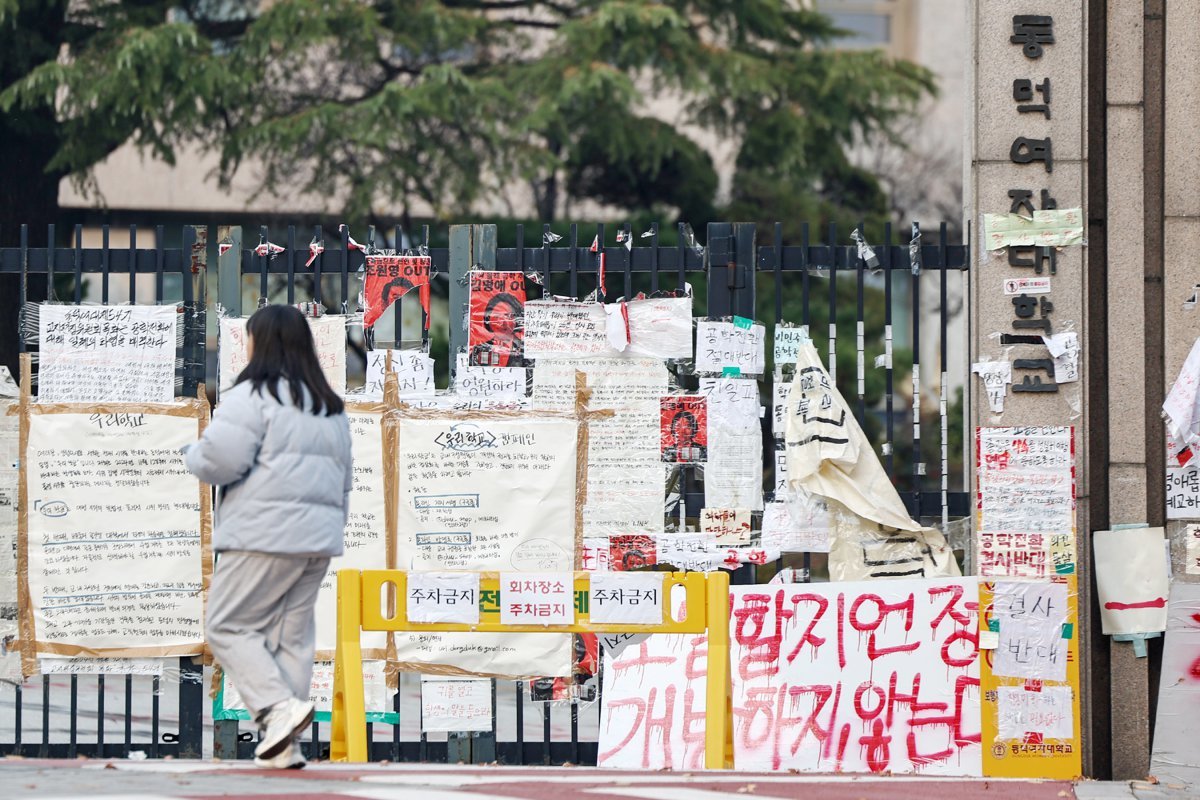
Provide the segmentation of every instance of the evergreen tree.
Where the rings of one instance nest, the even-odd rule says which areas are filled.
[[[933,85],[927,71],[872,50],[839,51],[829,19],[790,0],[448,0],[262,0],[58,0],[0,0],[0,106],[5,112],[7,158],[19,162],[24,180],[4,187],[6,211],[33,188],[48,199],[62,175],[82,176],[116,147],[131,141],[169,163],[184,142],[197,142],[220,154],[220,177],[227,181],[240,164],[252,158],[264,163],[263,188],[319,193],[356,218],[381,204],[427,202],[440,217],[462,213],[477,199],[523,181],[530,187],[542,218],[551,220],[573,191],[612,203],[663,201],[699,213],[714,199],[662,190],[661,180],[685,172],[689,194],[715,191],[710,164],[693,140],[698,134],[738,143],[733,199],[749,212],[791,193],[861,212],[878,206],[879,187],[850,168],[844,152],[865,134],[885,133]],[[682,110],[667,125],[652,116],[663,99]],[[599,174],[613,164],[629,186]],[[17,212],[8,218],[42,222]]]

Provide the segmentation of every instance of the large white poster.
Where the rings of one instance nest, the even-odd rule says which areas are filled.
[[[735,765],[742,770],[979,776],[982,769],[978,643],[978,581],[974,578],[731,587],[731,662]]]
[[[575,566],[576,529],[577,422],[564,415],[511,413],[452,414],[415,412],[397,419],[397,567],[406,570],[495,570],[527,572],[571,570]],[[482,674],[513,676],[565,676],[570,672],[571,636],[551,634],[396,634],[398,661],[430,673],[429,664]]]
[[[35,645],[39,654],[76,655],[177,655],[201,653],[203,642],[203,585],[207,544],[202,541],[203,515],[209,511],[198,481],[186,470],[180,448],[199,439],[201,407],[195,400],[189,406],[157,407],[108,406],[67,413],[49,413],[34,405],[29,412],[28,438],[22,461],[26,479],[23,508],[27,584]]]
[[[316,650],[330,659],[336,647],[336,572],[340,569],[383,569],[388,567],[386,501],[383,454],[383,407],[364,404],[347,404],[347,411],[351,428],[354,480],[350,500],[349,518],[345,531],[345,548],[343,556],[332,559],[318,596]],[[368,658],[383,658],[387,632],[363,632],[361,641]]]
[[[348,316],[327,315],[320,317],[307,317],[322,370],[334,391],[343,396],[346,390],[346,327]],[[219,390],[230,389],[237,377],[248,363],[247,344],[247,318],[224,317],[219,320]]]
[[[534,369],[533,400],[537,408],[568,412],[575,408],[575,371],[584,372],[591,396],[587,410],[611,410],[613,415],[589,421],[587,500],[583,510],[584,537],[633,534],[656,535],[664,529],[664,471],[658,445],[660,397],[667,392],[668,374],[661,360],[640,358],[602,358],[583,361],[542,360]]]
[[[43,304],[39,307],[39,347],[38,402],[171,402],[174,396],[175,361],[179,312],[175,305],[159,306],[87,306]]]

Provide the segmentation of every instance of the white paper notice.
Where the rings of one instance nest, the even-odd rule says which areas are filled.
[[[346,326],[348,317],[339,315],[307,317],[322,371],[335,392],[344,396],[346,388]],[[224,317],[219,320],[219,390],[230,389],[237,377],[248,363],[246,326],[248,318]]]
[[[1007,361],[990,361],[988,362],[977,362],[972,365],[972,372],[982,379],[987,396],[991,412],[998,414],[1003,412],[1008,388],[1012,381],[1012,363]]]
[[[608,572],[591,575],[590,601],[589,608],[590,622],[598,624],[661,624],[663,620],[663,572]]]
[[[1181,446],[1190,446],[1200,443],[1200,381],[1200,338],[1193,345],[1162,407],[1167,423],[1168,434]]]
[[[1073,723],[1072,687],[1068,686],[1043,686],[1034,692],[1020,686],[1000,686],[998,690],[998,738],[1026,740],[1028,734],[1038,734],[1047,739],[1070,739],[1074,736]]]
[[[1107,635],[1158,632],[1166,630],[1170,575],[1164,553],[1164,528],[1157,527],[1109,531],[1095,531],[1092,538],[1095,558],[1094,564],[1103,633]]]
[[[457,357],[454,390],[457,397],[465,398],[514,399],[526,397],[527,373],[525,367],[500,367],[470,366],[467,353],[459,353]]]
[[[421,727],[423,732],[449,732],[490,731],[492,727],[492,684],[491,680],[467,679],[448,679],[440,677],[422,676],[421,687]]]
[[[788,395],[791,389],[791,380],[786,381],[777,372],[772,386],[773,390],[772,397],[772,432],[775,439],[782,440],[786,438],[786,410]]]
[[[626,350],[627,355],[649,357],[659,359],[691,359],[693,354],[692,297],[670,297],[633,300],[626,304],[630,335],[629,345]]]
[[[803,342],[810,341],[808,325],[795,327],[776,325],[774,329],[774,362],[777,368],[783,364],[795,364],[798,356],[800,346]]]
[[[1079,375],[1079,358],[1080,350],[1077,332],[1069,331],[1041,337],[1051,355],[1054,363],[1055,373],[1055,379],[1058,384],[1078,381]]]
[[[42,304],[39,308],[39,345],[38,402],[139,402],[170,403],[174,397],[175,360],[179,314],[177,306],[85,306]]]
[[[160,676],[164,673],[164,659],[156,658],[133,659],[129,658],[76,658],[42,657],[38,659],[38,670],[42,675],[63,674],[102,674]]]
[[[530,571],[571,570],[575,564],[575,514],[577,423],[572,419],[528,414],[518,418],[444,416],[431,419],[400,416],[397,421],[397,567],[407,570],[450,571]],[[396,633],[397,660],[411,670],[435,664],[486,675],[555,677],[570,675],[571,636],[551,634]],[[536,503],[537,514],[530,514],[531,503]]]
[[[695,372],[721,373],[728,368],[738,369],[741,374],[762,375],[765,369],[765,327],[757,322],[745,325],[741,323],[697,320]]]
[[[623,355],[670,359],[684,359],[692,357],[691,297],[631,300],[624,305],[628,320],[629,341],[623,351],[613,347],[608,336],[608,317],[603,304],[554,300],[529,300],[525,306],[525,358],[582,359]]]
[[[630,534],[656,535],[663,530],[664,471],[659,450],[659,398],[667,391],[668,373],[661,360],[640,358],[600,358],[583,361],[542,360],[534,367],[533,398],[535,408],[571,412],[575,406],[575,371],[584,372],[591,395],[588,411],[611,410],[613,416],[589,421],[587,499],[584,508],[584,537]]]
[[[1166,438],[1166,503],[1168,520],[1200,519],[1200,460],[1193,455],[1191,450],[1175,441],[1168,432]],[[1187,463],[1180,464],[1180,453]]]
[[[824,499],[797,488],[787,500],[765,504],[762,526],[762,544],[764,549],[785,552],[829,552],[833,523]]]
[[[28,579],[38,649],[43,644],[81,646],[90,657],[117,648],[125,655],[153,655],[156,648],[172,647],[174,654],[199,654],[204,644],[203,621],[200,484],[186,469],[179,448],[198,440],[198,418],[154,413],[39,413],[35,406],[29,418],[28,446],[24,456],[28,491]]]
[[[528,300],[525,305],[525,317],[524,351],[526,359],[553,358],[586,358],[610,355],[612,351],[608,343],[606,315],[602,304],[551,300]]]
[[[410,572],[407,576],[406,601],[407,618],[410,622],[423,623],[442,623],[479,624],[479,573]]]
[[[993,609],[999,625],[999,642],[994,654],[993,671],[998,676],[1065,682],[1068,648],[1063,629],[1068,609],[1066,584],[1055,583],[996,582],[994,592]]]
[[[364,396],[371,399],[379,399],[383,397],[385,371],[389,354],[391,358],[391,370],[397,377],[400,397],[432,397],[435,393],[435,377],[434,360],[419,350],[398,350],[378,349],[367,351]]]
[[[337,608],[337,572],[341,569],[379,569],[387,566],[387,524],[385,500],[382,422],[382,410],[366,410],[369,406],[347,402],[346,411],[350,426],[354,475],[351,493],[348,520],[344,529],[344,554],[331,560],[318,594],[317,608]],[[320,658],[332,658],[336,647],[336,614],[318,614],[316,622],[316,649]],[[368,658],[384,658],[386,653],[387,631],[364,631],[361,635],[361,644]]]
[[[501,623],[508,625],[570,625],[575,623],[574,589],[573,574],[568,572],[554,573],[500,573],[500,603]]]
[[[715,542],[721,546],[746,544],[751,540],[752,512],[748,509],[712,508],[702,508],[700,522],[701,532],[714,538]]]
[[[763,506],[762,483],[763,476],[762,441],[759,412],[760,408],[757,381],[751,379],[723,378],[702,380],[700,390],[708,399],[708,457],[705,472],[705,505],[711,507],[734,508],[761,510]]]

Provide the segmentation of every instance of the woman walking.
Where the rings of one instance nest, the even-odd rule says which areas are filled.
[[[315,601],[332,556],[341,555],[352,480],[351,439],[343,404],[321,371],[307,319],[292,306],[272,305],[256,311],[247,324],[249,363],[225,393],[203,437],[185,452],[189,471],[222,491],[213,541],[218,558],[207,602],[207,640],[218,664],[229,674],[262,731],[255,752],[256,764],[263,767],[300,768],[306,763],[295,740],[312,721],[314,707],[309,699],[315,649]]]

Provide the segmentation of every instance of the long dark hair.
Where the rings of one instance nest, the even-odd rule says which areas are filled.
[[[304,409],[305,387],[311,399],[310,411],[315,415],[333,416],[344,412],[344,403],[331,387],[320,366],[310,328],[303,314],[294,307],[286,305],[268,305],[255,312],[248,320],[247,331],[253,342],[253,351],[248,364],[238,376],[234,385],[247,381],[252,383],[254,392],[261,393],[264,385],[275,400],[282,403],[279,393],[279,383],[286,380],[294,405]]]

